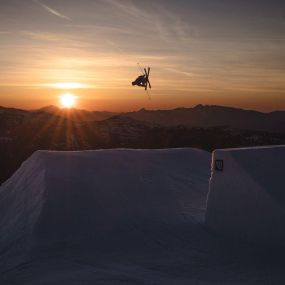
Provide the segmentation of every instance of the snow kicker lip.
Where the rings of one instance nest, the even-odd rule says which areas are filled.
[[[1,186],[0,190],[1,218],[1,238],[2,264],[14,265],[20,262],[14,258],[21,250],[22,260],[31,249],[37,246],[65,241],[91,239],[100,231],[100,236],[124,230],[126,233],[132,230],[133,226],[142,228],[175,227],[192,219],[191,213],[187,212],[187,200],[190,204],[193,197],[206,195],[209,174],[210,154],[204,151],[192,149],[146,150],[105,150],[74,152],[36,151],[8,181]],[[202,204],[197,208],[203,208]]]
[[[208,226],[220,233],[226,235],[271,247],[277,247],[284,246],[285,230],[284,226],[285,212],[285,201],[284,182],[285,170],[284,166],[285,156],[285,146],[267,146],[265,147],[231,149],[217,150],[213,153],[212,174],[210,181],[210,191],[208,197],[206,216],[206,222]],[[218,171],[215,167],[216,160],[223,160],[224,164],[224,171]]]

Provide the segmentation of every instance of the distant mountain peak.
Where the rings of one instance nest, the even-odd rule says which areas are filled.
[[[199,109],[204,107],[204,105],[200,104],[197,105],[192,108],[196,109]]]
[[[147,112],[150,111],[144,108],[142,108],[137,112]]]
[[[46,106],[36,110],[34,111],[45,111],[50,112],[59,111],[59,107],[53,105],[49,105],[47,106]]]

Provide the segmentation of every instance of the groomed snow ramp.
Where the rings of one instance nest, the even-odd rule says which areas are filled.
[[[280,146],[274,146],[250,148],[215,150],[212,156],[212,169],[210,181],[210,188],[208,196],[206,212],[206,222],[207,226],[219,233],[258,244],[262,244],[270,247],[281,246],[285,246],[285,145]]]
[[[132,252],[132,246],[136,248],[142,248],[160,237],[150,237],[154,229],[168,232],[172,229],[184,228],[187,223],[201,222],[204,217],[205,202],[203,198],[207,192],[207,186],[210,173],[210,153],[195,149],[133,150],[118,150],[106,150],[71,152],[37,151],[26,161],[22,165],[14,175],[0,187],[0,270],[5,270],[24,261],[31,252],[38,252],[35,248],[47,248],[52,244],[73,242],[78,241],[81,245],[90,240],[97,254],[105,248],[112,252],[112,246],[117,250],[116,242],[121,241],[121,247],[125,247]]]

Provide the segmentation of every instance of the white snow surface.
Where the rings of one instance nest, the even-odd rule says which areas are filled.
[[[283,270],[283,255],[274,254],[274,264],[267,256],[268,252],[252,246],[220,237],[209,231],[204,225],[205,206],[209,180],[211,155],[207,152],[195,149],[180,149],[150,150],[133,150],[127,149],[68,152],[37,151],[26,161],[11,178],[0,187],[0,284],[26,285],[50,284],[54,285],[93,284],[280,284],[285,280]]]
[[[212,174],[210,182],[210,191],[207,204],[206,222],[208,226],[220,233],[241,239],[270,246],[285,246],[285,184],[284,180],[285,174],[285,145],[268,147],[246,148],[218,150],[214,151],[212,163]],[[224,171],[219,171],[215,170],[215,160],[223,160],[224,166]]]

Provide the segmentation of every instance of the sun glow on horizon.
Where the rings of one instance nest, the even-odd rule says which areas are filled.
[[[60,82],[56,83],[48,84],[48,86],[53,88],[60,89],[67,89],[65,90],[74,89],[79,89],[90,88],[91,86],[84,84],[76,82]]]
[[[60,103],[63,109],[64,108],[71,108],[75,106],[76,100],[76,96],[70,93],[64,93],[64,94],[60,96]]]

